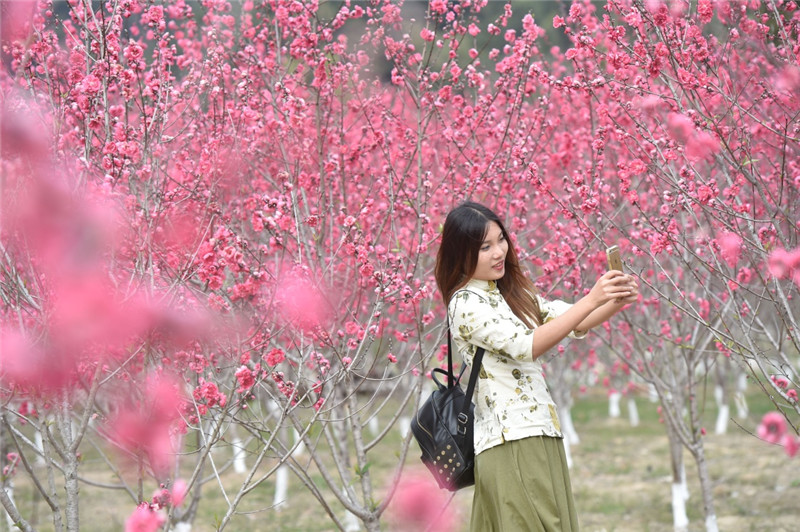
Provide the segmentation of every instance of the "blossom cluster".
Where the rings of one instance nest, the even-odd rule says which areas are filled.
[[[792,434],[788,429],[784,415],[778,412],[770,412],[764,415],[757,429],[757,435],[763,440],[768,443],[781,445],[788,456],[795,457],[800,449],[800,438],[796,434]]]

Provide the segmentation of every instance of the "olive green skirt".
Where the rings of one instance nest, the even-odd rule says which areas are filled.
[[[566,460],[563,440],[545,436],[538,436],[507,442],[479,453],[476,458],[475,476],[476,480],[471,519],[471,532],[575,532],[579,529]]]

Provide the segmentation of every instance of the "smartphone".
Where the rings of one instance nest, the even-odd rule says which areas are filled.
[[[622,271],[623,266],[622,265],[619,248],[616,244],[606,249],[607,261],[609,270],[615,270]]]

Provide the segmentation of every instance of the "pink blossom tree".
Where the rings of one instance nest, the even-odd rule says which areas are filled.
[[[794,3],[769,2],[733,3],[700,1],[696,3],[610,2],[601,18],[590,4],[574,3],[566,20],[556,19],[555,25],[564,26],[574,45],[563,54],[575,66],[570,89],[585,111],[584,129],[568,135],[587,154],[564,171],[566,187],[555,194],[568,209],[596,219],[591,228],[604,227],[603,239],[619,242],[631,257],[628,263],[648,287],[641,306],[626,318],[629,342],[618,336],[614,347],[657,388],[671,436],[689,449],[697,464],[702,486],[707,530],[716,530],[716,520],[702,443],[699,387],[710,369],[732,356],[773,399],[796,433],[798,406],[795,394],[797,368],[796,299],[797,284],[791,282],[791,255],[778,250],[796,248],[798,235],[796,182],[798,121],[797,9]],[[767,269],[777,255],[782,268]],[[687,526],[676,516],[676,529]]]

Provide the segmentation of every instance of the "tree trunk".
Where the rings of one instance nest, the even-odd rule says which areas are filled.
[[[381,529],[379,517],[371,514],[369,518],[363,520],[364,525],[367,532],[380,532]]]
[[[688,532],[689,522],[688,516],[686,510],[686,502],[689,497],[688,487],[686,482],[685,467],[683,457],[683,445],[678,434],[668,420],[665,424],[669,444],[671,468],[672,472],[672,499],[673,527],[675,532]]]
[[[68,532],[80,532],[79,509],[80,502],[79,498],[80,486],[78,479],[78,462],[76,451],[72,449],[76,437],[71,416],[72,408],[69,394],[65,391],[60,403],[56,418],[60,439],[60,454],[63,461],[64,489],[66,496],[64,509],[65,513],[66,528]]]
[[[702,441],[698,441],[693,451],[693,454],[697,465],[703,500],[706,528],[706,532],[718,532],[718,528],[714,505],[713,494],[713,486],[711,481],[705,456]]]
[[[69,456],[67,460],[64,464],[64,469],[66,500],[65,508],[66,526],[68,532],[80,532],[79,517],[79,497],[80,487],[78,479],[78,462],[74,454]]]

